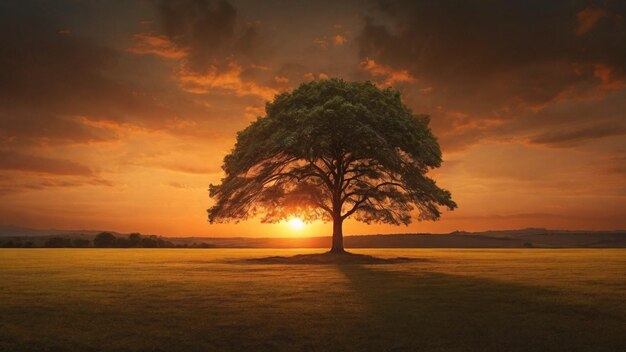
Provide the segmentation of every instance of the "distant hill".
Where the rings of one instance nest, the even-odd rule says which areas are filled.
[[[579,231],[551,230],[539,228],[527,228],[529,229],[474,232],[457,231],[447,234],[428,234],[357,235],[346,236],[344,240],[346,248],[626,248],[626,231]],[[329,248],[332,239],[328,236],[319,237],[280,238],[228,237],[223,238],[209,237],[163,237],[175,244],[205,243],[217,248]],[[0,241],[11,239],[33,240],[36,245],[44,239],[54,236],[91,239],[101,231],[87,230],[40,230],[16,227],[0,226]],[[118,236],[128,236],[124,234],[111,232]]]

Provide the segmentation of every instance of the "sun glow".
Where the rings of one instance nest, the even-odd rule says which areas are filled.
[[[288,221],[289,226],[294,230],[299,231],[303,229],[305,225],[305,224],[301,219],[296,217],[297,218],[292,218],[292,219]]]

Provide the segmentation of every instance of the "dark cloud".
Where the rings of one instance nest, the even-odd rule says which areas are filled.
[[[24,179],[24,177],[0,177],[0,196],[32,191],[38,191],[65,188],[73,188],[85,186],[112,187],[113,185],[110,181],[96,177],[70,176],[65,176],[61,179],[57,176],[51,175],[47,178],[41,176],[34,179]]]
[[[9,12],[0,15],[0,38],[2,54],[0,58],[0,104],[4,111],[17,108],[45,111],[50,115],[54,114],[63,115],[79,114],[88,115],[110,115],[125,99],[128,104],[132,101],[129,89],[111,77],[117,66],[118,55],[115,50],[86,37],[60,31],[61,24],[56,23],[56,18],[38,17],[47,9],[43,7],[33,9],[33,17],[19,17]]]
[[[38,22],[36,18],[11,17],[5,13],[0,16],[0,51],[0,138],[16,142],[30,142],[37,138],[51,142],[86,142],[116,138],[114,133],[85,124],[85,118],[97,120],[124,121],[135,119],[143,113],[157,110],[152,103],[136,92],[132,87],[114,78],[118,65],[118,52],[92,40],[69,33],[59,33],[58,26],[53,23],[53,18]]]
[[[612,136],[617,136],[626,134],[626,127],[615,125],[598,125],[579,129],[551,131],[543,133],[530,137],[529,142],[536,144],[543,144],[553,146],[570,146],[582,142],[593,139]]]
[[[416,79],[418,89],[429,89],[428,98],[418,96],[413,99],[418,107],[429,110],[435,117],[433,124],[444,134],[457,128],[456,113],[467,113],[472,120],[495,120],[492,131],[497,132],[503,124],[541,110],[548,104],[564,99],[581,99],[624,88],[626,53],[626,3],[619,1],[604,1],[597,4],[566,1],[476,1],[379,1],[377,9],[366,21],[358,38],[360,59],[369,58],[384,66],[389,66],[398,70],[405,69]],[[584,116],[570,116],[570,123]],[[465,137],[470,142],[480,138]]]
[[[62,144],[81,143],[102,142],[117,139],[117,133],[110,129],[91,126],[78,119],[49,114],[44,111],[32,111],[20,112],[18,108],[0,113],[0,140],[10,143],[34,145],[45,144]]]
[[[253,54],[256,58],[261,47],[259,30],[252,24],[242,24],[238,19],[236,8],[229,1],[219,0],[179,0],[177,1],[161,1],[157,2],[159,25],[164,34],[179,47],[189,50],[187,60],[188,68],[197,71],[203,71],[213,65],[220,65],[227,60],[248,61]]]
[[[3,68],[0,83],[7,94],[0,96],[4,105],[11,103],[18,104],[26,103],[31,104],[35,103],[53,106],[63,104],[59,100],[69,91],[83,99],[87,100],[84,105],[90,104],[95,96],[100,96],[116,88],[113,82],[107,79],[104,74],[112,66],[114,59],[113,51],[84,39],[57,33],[54,27],[29,23],[17,23],[13,21],[1,23],[0,27],[2,38],[2,48],[5,53],[0,56],[0,64]]]
[[[611,174],[616,174],[622,176],[626,176],[626,155],[610,157],[604,166],[603,170]],[[625,152],[621,154],[626,154]]]
[[[515,119],[495,129],[494,133],[500,133],[504,135],[523,134],[527,142],[560,147],[573,147],[587,141],[614,136],[621,135],[626,131],[626,89],[622,89],[611,92],[596,92],[597,95],[582,99],[562,99],[536,112],[530,111],[520,115]]]
[[[163,168],[173,171],[178,172],[192,174],[206,175],[214,173],[219,173],[220,169],[216,167],[191,166],[189,165],[164,165]]]
[[[51,158],[25,154],[12,151],[4,151],[0,150],[0,169],[5,170],[23,171],[59,175],[76,175],[89,176],[93,175],[93,171],[89,168],[81,164],[68,160]]]
[[[3,4],[9,9],[0,8],[0,25],[0,130],[0,141],[17,145],[86,143],[116,140],[120,136],[115,127],[137,126],[152,130],[166,130],[175,133],[180,129],[172,125],[172,121],[203,120],[208,109],[204,103],[191,99],[181,92],[169,74],[155,74],[162,66],[108,45],[102,38],[90,37],[80,33],[85,31],[63,31],[63,22],[58,16],[43,16],[45,12],[55,13],[43,5],[31,5],[28,11],[31,15],[9,11],[14,7]]]

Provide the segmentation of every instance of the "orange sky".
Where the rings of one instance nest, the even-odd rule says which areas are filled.
[[[0,4],[0,67],[0,224],[39,228],[98,229],[152,233],[175,236],[296,236],[329,234],[330,224],[314,223],[297,233],[285,224],[260,224],[256,219],[238,224],[208,225],[205,211],[211,204],[206,188],[221,179],[220,160],[233,146],[235,134],[263,112],[264,102],[276,94],[309,80],[330,77],[371,81],[401,90],[405,103],[419,113],[429,113],[444,154],[444,167],[432,172],[439,185],[451,191],[459,207],[436,222],[416,222],[407,227],[345,223],[345,234],[453,231],[542,227],[566,229],[626,229],[626,77],[626,4],[616,0],[599,4],[564,1],[538,1],[492,4],[474,0],[452,6],[444,2],[389,1],[385,2],[335,1],[179,1],[171,2],[50,2],[10,1]]]

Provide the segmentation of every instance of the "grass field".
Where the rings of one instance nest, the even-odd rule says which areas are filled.
[[[353,252],[385,257],[405,256],[424,259],[412,263],[372,265],[286,265],[245,263],[241,259],[315,252],[311,250],[153,249],[0,249],[0,351],[342,351],[626,351],[626,249],[594,250],[431,250],[357,250]]]

